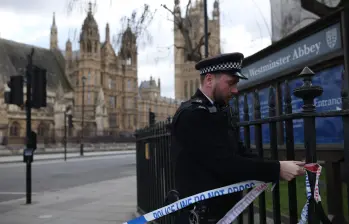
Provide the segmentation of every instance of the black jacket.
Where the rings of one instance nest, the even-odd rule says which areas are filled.
[[[201,192],[239,182],[249,180],[256,180],[270,182],[278,181],[279,177],[280,165],[278,161],[266,161],[256,158],[248,158],[238,153],[239,144],[233,144],[239,142],[229,140],[229,128],[227,118],[222,111],[214,112],[211,103],[201,91],[198,89],[192,99],[182,104],[177,111],[173,119],[172,126],[171,155],[174,163],[175,185],[176,189],[179,193],[181,198],[187,197]],[[226,195],[206,200],[207,205],[212,209],[214,213],[221,217],[239,200],[239,194]]]

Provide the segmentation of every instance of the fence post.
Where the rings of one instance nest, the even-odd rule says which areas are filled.
[[[299,75],[299,77],[303,78],[303,86],[293,89],[293,94],[297,97],[303,99],[302,112],[305,114],[310,113],[314,113],[316,110],[314,103],[314,99],[319,96],[323,93],[323,88],[319,86],[312,86],[312,76],[314,76],[314,72],[307,67],[306,66]],[[311,116],[303,117],[304,123],[304,142],[306,158],[306,163],[317,163],[316,148],[316,138],[315,117]],[[308,214],[308,224],[318,224],[319,220],[316,214],[315,202],[312,197],[309,201]],[[312,194],[313,196],[314,194],[315,174],[309,173],[309,181]]]
[[[255,127],[255,143],[258,154],[260,158],[264,158],[263,142],[262,129],[262,124],[256,124]],[[259,214],[260,224],[266,224],[266,207],[265,196],[265,192],[262,192],[259,197]],[[254,102],[253,104],[254,108],[254,119],[257,120],[261,119],[261,115],[259,94],[257,90],[256,89],[253,96]]]
[[[280,224],[281,222],[280,200],[280,196],[279,183],[277,183],[272,193],[273,197],[273,215],[274,223],[276,224]],[[275,122],[271,122],[269,123],[270,143],[271,155],[272,159],[277,160],[278,160],[278,156],[277,135],[277,123]],[[268,103],[269,107],[269,117],[275,117],[276,115],[276,107],[275,109],[276,103],[275,94],[273,86],[270,86],[269,91],[269,99]]]
[[[249,121],[249,111],[247,94],[245,92],[244,96],[243,111],[243,121]],[[245,126],[244,129],[244,143],[246,148],[249,149],[251,148],[250,135],[250,126]],[[254,205],[255,204],[251,203],[248,208],[248,222],[249,224],[253,224],[254,222]],[[250,191],[252,190],[248,190],[248,192]]]
[[[290,217],[290,224],[294,224],[298,223],[298,219],[297,198],[296,179],[292,179],[294,180],[288,182],[289,215]],[[294,135],[293,120],[286,120],[285,123],[285,128],[286,136],[285,134],[286,144],[286,154],[287,160],[295,160],[294,141]],[[285,114],[292,114],[292,101],[290,89],[288,81],[286,79],[284,86],[284,105],[285,103],[284,110]]]
[[[342,82],[342,90],[341,94],[342,98],[342,109],[345,110],[349,109],[349,38],[349,5],[347,4],[344,9],[341,16],[342,34],[343,45],[344,59],[344,68]],[[349,202],[349,159],[349,117],[347,116],[342,117],[343,121],[344,153],[344,178],[347,185],[347,196],[346,200]]]

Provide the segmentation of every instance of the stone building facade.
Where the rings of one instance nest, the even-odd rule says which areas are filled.
[[[144,127],[149,123],[148,119],[148,112],[151,111],[156,114],[156,120],[163,121],[167,119],[170,115],[173,116],[175,112],[179,105],[179,101],[169,98],[160,96],[161,90],[161,84],[159,78],[156,82],[151,76],[149,80],[141,82],[139,87],[138,114],[139,127]]]
[[[16,106],[4,104],[4,93],[9,76],[17,74],[24,74],[27,63],[27,56],[30,52],[31,48],[35,49],[33,62],[36,65],[47,69],[47,107],[32,111],[32,128],[38,135],[38,140],[45,138],[49,139],[62,137],[64,126],[64,116],[68,107],[73,116],[73,127],[69,134],[73,136],[79,136],[84,129],[84,136],[109,135],[130,135],[138,128],[144,127],[149,124],[148,114],[149,110],[155,112],[157,121],[165,120],[168,116],[172,116],[179,105],[177,100],[162,97],[160,93],[160,79],[157,83],[152,78],[148,81],[144,81],[138,87],[137,67],[137,47],[136,38],[131,29],[127,28],[122,37],[122,43],[119,51],[115,52],[111,44],[109,25],[106,24],[105,40],[101,41],[98,25],[93,16],[91,6],[82,25],[79,42],[80,46],[78,50],[73,50],[71,40],[67,40],[65,49],[58,49],[58,29],[54,14],[50,35],[50,49],[45,49],[0,38],[0,111],[1,115],[0,122],[0,143],[5,144],[4,138],[9,143],[23,143],[25,135],[25,108]]]
[[[320,18],[309,11],[304,10],[301,6],[301,0],[270,0],[271,12],[271,25],[272,35],[271,39],[272,43],[276,42],[295,32],[304,27],[314,22]],[[329,7],[333,7],[337,6],[340,0],[318,0],[323,4]]]
[[[178,48],[174,48],[175,70],[175,99],[181,100],[185,100],[190,98],[200,86],[200,79],[198,71],[195,70],[195,62],[186,60],[184,49]],[[190,35],[193,46],[197,46],[198,41],[204,36],[204,17],[202,16],[204,13],[204,7],[203,0],[197,0],[189,7],[188,14],[186,16],[192,24],[196,24],[190,32]],[[218,0],[215,0],[213,7],[212,16],[208,15],[208,30],[211,34],[209,38],[209,56],[220,54],[220,17],[219,4]],[[178,28],[174,24],[174,46],[184,46],[185,44],[183,36]],[[174,8],[175,16],[182,16],[179,0],[175,0],[175,4]],[[204,55],[204,44],[201,48],[201,55]]]

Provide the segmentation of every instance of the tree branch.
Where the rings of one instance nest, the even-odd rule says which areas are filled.
[[[181,49],[185,50],[187,49],[183,46],[178,46],[174,44],[174,47],[177,49]]]
[[[190,19],[189,18],[189,12],[191,4],[191,0],[188,0],[188,2],[186,8],[185,18],[187,19],[187,23],[189,23],[185,25],[188,25],[190,27],[192,27],[192,24]]]
[[[182,27],[183,25],[182,26],[183,20],[182,22],[182,18],[180,15],[179,17],[175,15],[175,13],[171,10],[164,4],[161,4],[161,6],[173,15],[174,19],[175,20],[173,20],[177,27]]]
[[[179,31],[182,37],[184,42],[183,46],[178,46],[174,45],[175,48],[184,50],[184,53],[185,61],[192,61],[196,62],[200,61],[203,57],[201,53],[201,48],[205,43],[205,38],[204,34],[196,43],[196,39],[197,40],[195,36],[191,36],[191,34],[193,30],[192,23],[191,19],[194,19],[190,13],[191,5],[191,0],[188,0],[186,7],[185,17],[183,19],[181,15],[178,15],[173,11],[163,4],[161,6],[166,10],[171,13],[174,19],[175,28],[175,32]],[[210,37],[210,33],[208,33],[209,38]]]

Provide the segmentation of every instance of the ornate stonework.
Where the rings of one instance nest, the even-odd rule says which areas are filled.
[[[4,92],[10,75],[20,74],[25,75],[26,59],[32,47],[35,47],[34,64],[47,69],[47,107],[32,111],[32,129],[38,134],[38,141],[49,141],[53,143],[60,142],[63,135],[65,114],[68,107],[73,116],[73,127],[68,134],[72,136],[80,136],[81,130],[84,129],[84,136],[89,135],[93,136],[114,134],[119,135],[132,134],[137,128],[141,128],[149,124],[148,115],[149,109],[156,113],[156,121],[166,120],[168,116],[172,116],[179,105],[177,101],[160,96],[160,79],[156,85],[153,80],[142,82],[138,88],[137,65],[137,48],[136,39],[130,28],[126,29],[122,41],[122,46],[117,54],[114,50],[110,41],[109,24],[106,25],[106,36],[104,41],[100,40],[99,30],[90,8],[82,25],[79,42],[80,46],[78,50],[73,51],[71,42],[68,38],[65,50],[59,49],[57,35],[60,30],[54,15],[50,35],[50,49],[45,49],[0,38],[0,85],[2,90],[0,94],[0,136],[7,136],[6,142],[3,137],[1,144],[24,144],[26,130],[25,111],[23,107],[4,104]],[[84,126],[82,129],[82,112],[84,112]]]
[[[183,49],[178,49],[174,48],[175,56],[174,54],[175,62],[175,99],[180,100],[187,100],[195,93],[196,89],[200,87],[200,80],[198,71],[195,70],[195,62],[187,61],[185,57],[185,53]],[[215,55],[221,53],[220,46],[220,18],[219,5],[218,0],[215,0],[212,13],[211,19],[208,20],[208,30],[211,34],[209,38],[209,56]],[[190,36],[192,39],[193,46],[197,46],[196,44],[204,35],[204,17],[202,16],[204,13],[203,0],[197,0],[194,5],[190,6],[188,16],[190,21],[195,24],[194,29],[190,31]],[[174,40],[175,46],[185,46],[183,37],[180,30],[175,27],[174,36]],[[181,16],[180,1],[175,1],[174,12],[176,12],[176,16]],[[204,52],[204,45],[201,48],[201,55],[205,55]]]

